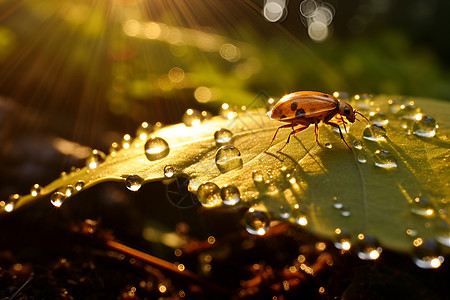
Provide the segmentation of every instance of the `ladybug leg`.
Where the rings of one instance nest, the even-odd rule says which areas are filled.
[[[336,123],[327,122],[326,124],[330,125],[334,127],[338,128],[340,135],[341,138],[349,149],[351,149],[351,148],[347,143],[343,136],[342,132],[339,125],[335,124]]]
[[[272,139],[272,140],[266,150],[263,151],[266,153],[267,153],[267,150],[272,146],[273,142],[274,141],[279,130],[279,129],[291,127],[292,128],[295,126],[292,124],[285,124],[287,125],[283,125],[279,127],[278,127]],[[294,129],[293,130],[294,132]],[[288,139],[289,141],[289,138]]]
[[[291,136],[309,127],[310,126],[303,126],[305,127],[300,127],[294,130],[290,133],[286,142],[278,151],[277,149],[277,152],[281,152],[282,149],[289,143]]]

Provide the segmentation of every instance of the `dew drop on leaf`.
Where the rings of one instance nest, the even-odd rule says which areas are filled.
[[[437,225],[436,228],[436,235],[435,237],[438,242],[443,245],[447,247],[450,247],[450,224],[443,220],[440,220]]]
[[[411,212],[417,215],[426,216],[430,216],[434,215],[434,209],[431,204],[431,203],[428,198],[424,197],[417,197],[411,202],[410,207]]]
[[[38,196],[41,192],[41,188],[39,184],[34,184],[30,190],[30,194],[34,197]]]
[[[244,218],[244,224],[246,228],[247,232],[248,232],[253,235],[262,235],[266,234],[266,233],[269,228],[270,224],[270,217],[267,212],[252,207],[245,213]]]
[[[436,242],[432,240],[427,239],[423,240],[419,238],[413,241],[413,247],[414,245],[413,253],[414,257],[413,258],[414,263],[419,267],[423,269],[434,269],[440,267],[444,261],[444,257],[438,254],[438,246]]]
[[[392,169],[397,167],[397,165],[396,161],[394,157],[389,151],[385,150],[377,150],[374,155],[373,157],[374,163],[374,165],[380,168],[387,169]]]
[[[87,158],[86,161],[86,166],[90,169],[94,169],[98,167],[105,159],[106,155],[101,151],[96,149],[95,148]]]
[[[420,116],[421,110],[413,104],[408,104],[404,105],[401,105],[401,108],[397,114],[401,119],[413,120],[417,120]]]
[[[65,197],[70,197],[74,192],[74,187],[71,185],[67,185],[64,189],[64,194],[67,196]]]
[[[330,149],[332,148],[332,144],[328,142],[327,142],[324,144],[325,148]]]
[[[386,114],[380,112],[376,112],[378,113],[371,114],[369,118],[372,124],[380,126],[384,126],[388,124],[389,121],[386,115]]]
[[[227,103],[223,103],[221,106],[219,113],[222,117],[226,119],[231,120],[237,117],[237,113],[233,107]]]
[[[229,130],[224,128],[220,128],[222,129],[215,131],[214,136],[215,141],[217,145],[222,145],[230,142],[233,136],[232,132]]]
[[[158,160],[165,157],[169,154],[170,150],[168,143],[162,138],[158,137],[153,137],[152,135],[146,142],[144,147],[146,156],[149,161],[153,161]]]
[[[175,171],[172,165],[166,165],[164,168],[164,176],[168,178],[170,178],[174,176],[175,172]]]
[[[363,138],[372,141],[377,141],[375,142],[385,141],[386,139],[386,131],[382,126],[374,125],[370,125],[366,127],[363,132]]]
[[[358,159],[357,157],[359,163],[365,164],[367,161],[367,159],[365,155],[363,154],[358,155]]]
[[[284,219],[288,219],[291,215],[291,209],[289,205],[280,205],[279,208],[279,213],[280,217]]]
[[[56,207],[60,207],[66,199],[66,195],[61,192],[56,192],[51,195],[50,200],[51,204],[55,206]]]
[[[378,259],[382,251],[382,247],[379,247],[378,243],[374,237],[362,234],[358,234],[358,239],[355,244],[355,247],[357,250],[358,257],[363,260],[374,260]]]
[[[353,147],[356,149],[361,150],[363,148],[363,144],[361,140],[357,139],[356,138],[353,142]]]
[[[199,186],[196,194],[199,201],[204,207],[212,207],[219,206],[222,202],[221,196],[220,193],[220,189],[215,183],[209,182],[205,182],[207,183],[204,183]]]
[[[112,155],[110,156],[115,156],[117,152],[118,151],[120,150],[120,146],[117,142],[113,142],[110,147],[109,152]]]
[[[373,104],[373,96],[368,94],[356,94],[358,95],[354,95],[353,98],[355,100],[356,106],[359,110],[370,110],[370,109]]]
[[[193,109],[190,108],[186,110],[187,111],[183,114],[182,119],[183,123],[187,126],[190,127],[190,126],[194,127],[198,127],[201,123],[202,119],[202,115],[200,111]]]
[[[236,186],[232,185],[230,185],[223,187],[220,191],[220,195],[222,200],[225,205],[227,205],[231,206],[236,204],[241,200],[240,198],[240,194],[239,190]]]
[[[412,126],[412,130],[413,134],[422,137],[430,138],[435,136],[437,128],[436,120],[433,117],[429,116],[424,116],[419,120],[414,121],[413,125]]]
[[[262,172],[258,170],[254,170],[252,173],[252,178],[255,184],[259,184],[263,182],[264,181],[264,177]]]
[[[220,172],[225,173],[234,169],[242,167],[243,164],[239,150],[235,147],[230,145],[226,146],[223,146],[219,148],[216,154],[215,161],[216,165],[220,171]]]
[[[81,180],[79,181],[74,185],[76,186],[74,186],[76,191],[81,191],[84,187],[84,181]]]
[[[127,189],[134,192],[134,191],[138,191],[142,185],[143,180],[140,176],[136,175],[129,175],[126,179],[126,185]]]

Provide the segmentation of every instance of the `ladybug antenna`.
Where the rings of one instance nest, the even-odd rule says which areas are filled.
[[[370,124],[372,123],[365,117],[365,116],[355,109],[354,112],[355,113],[361,116]]]

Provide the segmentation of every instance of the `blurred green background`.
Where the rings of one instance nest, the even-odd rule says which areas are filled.
[[[443,0],[357,0],[353,1],[283,0],[151,0],[44,0],[38,1],[0,0],[0,96],[14,107],[2,116],[2,134],[38,130],[49,130],[60,136],[92,146],[99,146],[112,142],[108,131],[130,132],[142,121],[170,123],[179,122],[186,109],[192,107],[217,112],[221,102],[247,105],[261,92],[275,98],[296,90],[345,91],[352,93],[384,93],[450,99],[450,40],[444,36],[449,28],[447,15],[450,10],[450,2]]]

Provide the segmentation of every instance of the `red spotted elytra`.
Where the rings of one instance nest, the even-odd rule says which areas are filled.
[[[309,127],[310,123],[315,125],[315,135],[317,144],[320,145],[318,139],[318,123],[321,121],[326,124],[338,128],[341,138],[349,149],[351,149],[344,138],[339,125],[344,125],[344,129],[347,133],[346,122],[354,123],[356,118],[356,114],[360,115],[370,123],[368,119],[349,104],[331,95],[319,92],[311,91],[299,91],[283,96],[267,114],[270,119],[288,123],[279,127],[276,131],[269,146],[264,152],[270,148],[280,128],[292,128],[292,132],[290,133],[286,142],[277,152],[280,152],[289,142],[291,136]],[[296,126],[301,126],[295,129]]]

